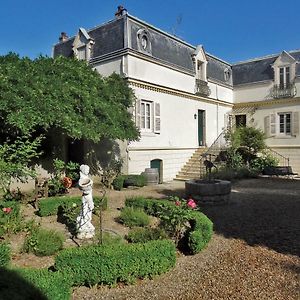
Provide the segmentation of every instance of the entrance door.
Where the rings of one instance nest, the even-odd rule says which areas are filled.
[[[152,168],[154,168],[158,169],[159,177],[159,183],[162,183],[163,181],[163,173],[162,175],[163,169],[163,164],[162,160],[158,159],[155,159],[150,161],[150,167]]]
[[[205,111],[203,110],[198,110],[198,145],[200,146],[204,146],[205,144]]]

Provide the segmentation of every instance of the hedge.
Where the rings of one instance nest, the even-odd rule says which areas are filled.
[[[204,214],[199,211],[193,210],[195,211],[190,211],[189,216],[190,217],[189,221],[191,228],[187,233],[187,237],[186,235],[189,250],[192,254],[196,254],[206,247],[212,236],[213,230],[213,224],[211,220]],[[142,197],[134,197],[126,199],[125,204],[127,206],[144,209],[146,213],[158,217],[160,213],[164,211],[164,209],[169,208],[171,209],[174,205],[174,202],[164,200],[146,199]]]
[[[25,299],[46,300],[69,300],[71,296],[71,289],[70,280],[62,275],[60,272],[51,272],[45,269],[17,269],[11,270],[4,268],[0,268],[0,299],[6,299],[21,300]]]
[[[114,180],[112,184],[114,188],[114,190],[122,190],[123,187],[133,186],[142,187],[146,185],[146,179],[144,175],[118,175]]]
[[[64,207],[71,208],[74,204],[79,205],[81,205],[82,201],[82,197],[78,196],[79,197],[63,197],[59,196],[61,197],[51,197],[43,199],[40,200],[39,205],[39,209],[38,214],[43,217],[46,216],[55,215],[58,213],[59,207]],[[96,207],[101,204],[100,203],[101,199],[100,197],[94,197],[93,199]],[[105,211],[107,208],[107,199],[106,196],[103,200],[103,204],[102,207]]]
[[[3,267],[8,265],[10,261],[10,248],[6,243],[2,242],[0,244],[0,267]]]
[[[160,240],[158,241],[152,241],[145,243],[96,246],[92,246],[66,249],[59,252],[55,259],[55,268],[65,274],[73,280],[73,285],[94,285],[99,283],[112,285],[118,282],[132,283],[138,278],[151,277],[166,272],[176,265],[176,250],[174,244],[169,240]]]

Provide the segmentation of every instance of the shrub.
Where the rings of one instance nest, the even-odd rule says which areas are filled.
[[[102,235],[102,240],[101,242],[101,237],[100,232],[96,232],[95,240],[98,241],[94,244],[111,245],[124,243],[124,240],[120,235],[108,233],[109,232],[103,232]]]
[[[147,243],[113,245],[105,246],[94,246],[75,248],[69,248],[62,251],[55,257],[55,268],[65,274],[73,280],[73,285],[83,285],[85,284],[92,285],[100,283],[112,285],[118,282],[123,282],[128,283],[132,282],[137,278],[151,277],[168,271],[175,265],[176,259],[176,250],[174,245],[171,241],[165,240],[151,241]]]
[[[7,266],[10,261],[10,248],[6,243],[2,242],[0,244],[0,268],[6,266]]]
[[[264,156],[258,157],[252,161],[251,162],[250,166],[255,170],[256,170],[260,173],[267,167],[271,167],[279,165],[278,164],[278,159],[277,159],[270,154],[265,154]]]
[[[114,189],[114,190],[118,190],[118,191],[122,190],[124,183],[125,177],[124,175],[120,175],[118,176],[113,180],[112,185]]]
[[[51,255],[62,249],[64,240],[64,236],[60,233],[57,232],[53,230],[49,230],[41,228],[37,228],[32,231],[27,237],[24,242],[23,249],[26,252],[31,252],[38,256],[46,256]]]
[[[133,186],[142,187],[146,185],[146,179],[144,175],[118,175],[114,180],[112,184],[115,190],[120,190],[124,187]]]
[[[206,216],[202,213],[198,211],[191,210],[182,214],[186,217],[186,221],[190,223],[190,230],[186,230],[186,235],[184,238],[187,240],[189,251],[193,254],[197,253],[203,249],[207,244],[211,238],[213,231],[213,224],[211,220]],[[144,209],[148,214],[160,217],[163,212],[170,210],[174,210],[175,204],[172,202],[166,200],[162,200],[146,199],[142,197],[133,197],[126,199],[125,204],[127,206]],[[193,233],[196,231],[200,231],[200,233]],[[183,209],[179,207],[175,209]]]
[[[141,209],[135,209],[131,207],[126,207],[122,209],[122,210],[119,218],[120,222],[129,227],[139,226],[143,227],[149,225],[150,221],[150,219],[148,215]]]
[[[9,234],[21,230],[21,222],[20,209],[20,205],[18,202],[12,201],[0,201],[0,237],[4,235],[5,234]]]
[[[39,205],[39,212],[38,210],[39,215],[43,217],[44,216],[56,215],[57,214],[60,207],[69,208],[73,207],[74,206],[80,206],[82,201],[82,197],[51,197],[40,200]],[[93,197],[95,207],[99,206],[102,198],[98,197]],[[107,198],[104,198],[103,201],[102,208],[103,210],[107,209]]]
[[[156,240],[167,239],[168,237],[167,233],[162,229],[160,228],[136,228],[131,230],[130,230],[126,238],[129,242],[136,243],[144,243],[151,240]]]
[[[50,272],[45,269],[19,269],[9,270],[4,268],[0,268],[0,283],[5,282],[5,285],[1,285],[0,294],[0,299],[26,299],[49,300],[69,300],[71,296],[71,286],[68,279],[58,272]]]

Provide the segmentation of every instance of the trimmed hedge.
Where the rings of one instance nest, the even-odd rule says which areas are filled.
[[[120,216],[119,217],[119,221],[123,224],[129,227],[133,227],[137,226],[143,227],[148,226],[150,222],[150,218],[149,215],[146,214],[143,209],[139,209],[130,207],[124,207],[121,212]]]
[[[3,267],[8,265],[10,261],[10,248],[6,243],[2,242],[0,244],[0,267]]]
[[[212,236],[213,230],[213,224],[211,220],[204,214],[199,211],[189,211],[189,221],[191,228],[187,233],[187,237],[186,235],[189,250],[192,254],[196,254],[206,247]],[[125,205],[131,207],[144,209],[146,213],[157,217],[167,208],[171,208],[175,206],[174,202],[164,200],[146,199],[142,197],[134,197],[130,198],[126,198]]]
[[[133,186],[142,187],[146,185],[146,179],[144,175],[120,175],[116,177],[113,182],[112,185],[114,188],[114,190],[118,190],[118,191],[122,190],[123,187]]]
[[[55,215],[57,214],[60,207],[63,207],[70,208],[75,204],[76,206],[81,205],[82,201],[82,197],[80,196],[76,196],[78,197],[51,197],[40,200],[39,205],[39,209],[38,214],[43,217],[46,216]],[[93,197],[94,203],[96,207],[100,205],[101,198],[99,197]],[[102,209],[105,210],[107,209],[107,199],[106,196],[103,200],[103,204]]]
[[[143,243],[147,242],[151,240],[156,240],[167,239],[168,237],[167,233],[162,229],[160,228],[137,228],[130,230],[126,238],[129,242],[134,243]]]
[[[50,272],[45,269],[15,269],[11,270],[4,268],[0,268],[0,299],[8,299],[21,300],[25,299],[46,300],[69,300],[71,296],[71,289],[70,280],[62,275],[60,272]]]
[[[65,274],[73,280],[73,285],[94,285],[99,283],[112,285],[118,282],[132,283],[138,278],[151,277],[166,272],[175,266],[176,258],[176,250],[174,244],[168,240],[161,240],[157,241],[152,241],[142,244],[127,244],[100,246],[92,246],[66,249],[59,252],[55,259],[55,268]]]

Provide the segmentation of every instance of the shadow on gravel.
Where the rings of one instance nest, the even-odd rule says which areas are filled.
[[[233,190],[231,198],[231,202],[227,205],[202,207],[201,210],[214,222],[214,231],[229,238],[236,238],[245,240],[250,245],[262,245],[281,253],[296,255],[300,256],[300,181],[296,180],[258,179],[240,181],[233,185]]]

